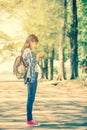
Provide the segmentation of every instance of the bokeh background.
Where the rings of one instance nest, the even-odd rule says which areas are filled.
[[[0,0],[0,75],[8,75],[8,74],[12,75],[13,70],[13,66],[15,58],[19,55],[22,47],[25,41],[27,36],[32,33],[36,34],[37,35],[39,39],[39,43],[35,51],[35,53],[42,51],[46,53],[45,59],[41,60],[39,64],[42,71],[42,78],[50,79],[54,79],[58,74],[61,75],[59,71],[61,67],[61,62],[60,64],[61,59],[62,59],[62,65],[65,64],[65,70],[64,70],[62,75],[67,74],[66,78],[69,79],[71,76],[71,68],[70,59],[72,60],[71,56],[72,54],[72,49],[70,41],[71,40],[73,35],[73,30],[72,32],[73,26],[71,25],[76,23],[74,22],[73,24],[73,13],[73,1],[63,0],[38,0],[4,0]],[[78,30],[77,38],[77,42],[73,43],[77,46],[77,52],[73,52],[77,54],[76,59],[78,60],[78,64],[79,74],[76,76],[80,75],[83,78],[85,74],[85,71],[82,75],[82,65],[83,65],[87,55],[87,4],[86,0],[76,0],[77,18],[77,22],[79,23],[75,26],[74,30]],[[60,51],[60,44],[62,45]],[[74,58],[72,62],[76,60]],[[62,58],[60,58],[61,56],[58,55],[62,55],[62,57]],[[62,49],[64,51],[61,53]],[[73,47],[74,49],[74,44]]]
[[[28,130],[52,130],[57,129],[66,130],[87,130],[87,57],[86,59],[87,53],[87,0],[0,0],[0,130],[21,130],[19,129]],[[38,36],[39,40],[39,43],[34,51],[36,55],[40,51],[45,51],[45,57],[39,61],[40,80],[37,91],[36,98],[33,110],[34,119],[41,124],[39,127],[28,127],[26,123],[26,110],[27,92],[27,88],[21,80],[17,80],[16,76],[13,75],[13,65],[16,57],[20,55],[21,49],[23,46],[27,36],[32,33]],[[62,81],[56,81],[60,79]]]

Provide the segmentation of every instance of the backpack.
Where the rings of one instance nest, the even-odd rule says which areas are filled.
[[[26,75],[27,71],[27,68],[24,63],[22,56],[21,55],[17,57],[16,58],[14,62],[13,69],[13,74],[17,76],[16,77],[19,79],[23,79]]]

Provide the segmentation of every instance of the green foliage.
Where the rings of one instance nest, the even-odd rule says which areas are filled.
[[[39,38],[39,43],[35,51],[35,52],[44,51],[46,52],[47,56],[48,57],[49,57],[54,46],[55,50],[55,59],[58,59],[58,51],[59,39],[61,32],[61,23],[63,19],[63,13],[64,15],[63,6],[64,2],[63,0],[59,1],[61,0],[0,0],[0,8],[1,12],[3,10],[9,12],[9,18],[15,17],[22,21],[22,25],[27,34],[28,35],[32,33],[36,34]],[[79,54],[79,58],[81,58],[81,59],[86,55],[87,51],[87,11],[86,0],[77,0],[78,21],[78,30],[79,34],[78,36]],[[72,21],[71,8],[71,1],[68,0],[67,3],[67,19],[66,26],[67,32],[70,30],[70,25]],[[68,33],[66,33],[65,37],[64,50],[64,58],[65,62],[69,57],[70,59],[70,53],[69,38],[67,37]],[[23,45],[23,43],[21,42],[13,43],[13,42],[11,43],[14,49],[14,53],[19,47],[20,49]],[[0,31],[0,38],[4,39],[8,41],[12,40],[12,38],[8,35]],[[11,53],[11,48],[7,44],[6,47]],[[3,48],[5,49],[4,46],[3,47],[0,51],[2,52]],[[4,44],[5,43],[0,43],[0,44]]]
[[[81,1],[83,0],[79,0],[78,3],[78,13],[79,27],[79,41],[82,42],[87,42],[87,8],[86,4]]]
[[[62,9],[61,6],[62,6],[60,1],[54,0],[53,1],[47,0],[41,0],[32,2],[32,0],[26,0],[25,4],[23,8],[24,8],[24,12],[25,16],[23,22],[24,29],[26,30],[28,34],[32,33],[36,34],[39,38],[40,41],[38,47],[37,46],[37,51],[45,51],[48,56],[48,58],[53,47],[53,45],[56,51],[55,52],[56,57],[58,53],[59,34],[61,33],[61,23],[62,17],[61,13]]]
[[[54,73],[57,74],[58,74],[58,67],[54,67]]]
[[[87,1],[83,0],[79,0],[77,1],[78,5],[78,30],[79,34],[78,36],[79,48],[79,52],[78,50],[79,54],[79,58],[82,59],[86,56],[87,52]]]
[[[6,11],[7,11],[11,14],[15,12],[21,8],[22,4],[23,1],[21,0],[0,0],[0,9],[4,10],[3,9]]]
[[[86,25],[87,21],[87,3],[86,5],[87,2],[84,0],[77,0],[77,13],[78,17],[77,15],[78,19],[78,55],[80,60],[84,58],[84,57],[87,53],[87,23]],[[72,14],[71,16],[72,12],[71,14],[72,2],[70,1],[68,1],[67,6],[67,26],[66,24],[67,29],[66,27],[67,32],[67,36],[70,37],[70,35],[71,35],[69,31],[71,30],[72,18]],[[68,43],[68,46],[67,43],[68,42],[69,43],[69,40],[67,38],[66,42],[66,46],[68,47],[65,47],[67,48],[63,50],[65,50],[65,55],[64,56],[66,60],[67,54],[66,49],[67,51],[68,49],[70,53],[70,48]],[[68,56],[70,56],[69,54]]]

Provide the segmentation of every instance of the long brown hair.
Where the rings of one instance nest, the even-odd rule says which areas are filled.
[[[23,53],[26,48],[30,48],[31,44],[30,46],[30,42],[34,42],[38,43],[39,41],[37,36],[33,34],[32,34],[27,37],[23,47],[21,51],[21,54],[23,54]]]

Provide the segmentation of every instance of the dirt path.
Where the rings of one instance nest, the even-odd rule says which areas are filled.
[[[0,82],[0,130],[25,130],[48,130],[52,129],[53,130],[57,129],[66,130],[64,129],[71,130],[86,130],[87,128],[87,87],[82,86],[82,84],[77,81],[65,81],[57,84],[56,86],[51,84],[47,82],[43,83],[39,83],[37,92],[36,99],[34,106],[33,115],[34,115],[34,119],[41,123],[41,125],[37,127],[28,127],[26,124],[26,107],[27,90],[26,86],[24,86],[23,82]]]

